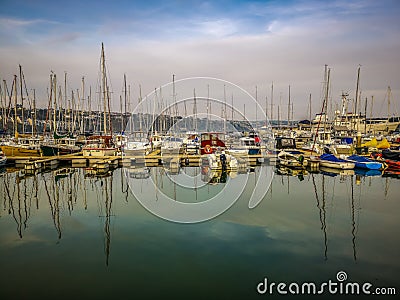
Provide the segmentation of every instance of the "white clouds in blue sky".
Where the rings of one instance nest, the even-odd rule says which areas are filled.
[[[374,96],[383,99],[387,86],[392,85],[393,94],[399,93],[400,61],[400,3],[396,1],[179,1],[23,1],[3,1],[0,13],[0,77],[9,80],[16,71],[18,64],[22,64],[26,73],[32,75],[27,78],[29,86],[45,91],[50,70],[61,73],[67,70],[73,87],[78,88],[81,76],[86,76],[89,80],[96,81],[100,43],[105,42],[107,58],[115,89],[119,90],[121,78],[125,72],[134,85],[141,83],[145,90],[150,91],[168,81],[173,73],[179,77],[194,76],[214,76],[233,81],[252,92],[256,84],[266,96],[272,80],[276,85],[277,97],[282,97],[286,102],[288,84],[292,85],[296,114],[300,119],[310,93],[314,94],[316,111],[319,106],[320,86],[324,63],[332,67],[332,98],[337,101],[342,90],[354,90],[357,65],[362,64],[362,91],[364,97]]]

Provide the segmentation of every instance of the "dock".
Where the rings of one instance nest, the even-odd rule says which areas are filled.
[[[83,156],[82,152],[71,154],[57,156],[27,157],[7,157],[7,161],[14,163],[16,167],[24,169],[26,173],[35,172],[46,169],[52,169],[56,168],[60,165],[68,165],[72,167],[83,168],[105,169],[121,167],[128,167],[136,165],[145,165],[149,167],[168,166],[175,169],[181,166],[189,166],[193,167],[197,166],[201,166],[202,159],[202,155],[196,154],[162,155],[161,150],[156,150],[144,156],[125,156],[121,155],[113,156]],[[246,155],[242,157],[236,157],[241,164],[245,163],[250,166],[255,166],[271,159],[261,154],[256,155]]]

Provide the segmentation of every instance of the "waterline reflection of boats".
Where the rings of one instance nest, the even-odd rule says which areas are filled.
[[[343,176],[351,176],[355,175],[355,173],[354,169],[346,169],[332,168],[328,167],[320,166],[320,171],[323,175],[334,176],[340,175]]]
[[[129,178],[136,179],[146,179],[150,177],[150,168],[148,167],[131,167],[127,169],[129,176]]]

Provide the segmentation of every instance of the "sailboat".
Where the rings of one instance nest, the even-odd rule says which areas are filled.
[[[87,141],[86,145],[82,147],[83,156],[112,156],[116,155],[118,149],[113,142],[112,136],[107,126],[107,109],[109,101],[109,93],[107,80],[106,73],[105,60],[104,45],[102,42],[101,57],[101,71],[102,75],[101,86],[101,95],[103,102],[104,113],[103,117],[104,125],[103,127],[104,133],[103,135],[91,136]]]
[[[3,143],[0,147],[0,149],[6,156],[11,157],[17,156],[22,157],[37,157],[41,156],[40,145],[40,139],[32,136],[23,134],[19,134],[18,129],[18,124],[20,120],[24,126],[23,119],[23,105],[21,106],[22,110],[22,120],[18,117],[17,112],[17,77],[18,76],[14,75],[13,86],[14,110],[14,116],[13,120],[14,126],[14,138],[8,141]],[[22,70],[20,65],[20,75],[22,79]],[[21,84],[22,87],[22,81]]]
[[[50,78],[51,78],[51,82],[50,97],[49,101],[51,105],[52,100],[52,96],[54,95],[53,118],[53,139],[50,139],[42,143],[40,146],[43,156],[52,156],[70,154],[78,152],[82,149],[75,144],[76,139],[70,137],[69,134],[63,135],[59,135],[57,132],[57,123],[56,116],[57,108],[56,85],[56,74],[52,74]]]

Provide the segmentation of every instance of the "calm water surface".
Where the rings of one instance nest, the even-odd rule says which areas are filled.
[[[188,168],[177,174],[168,175],[162,168],[154,168],[133,174],[117,168],[106,177],[91,177],[82,169],[72,169],[70,174],[58,175],[53,171],[25,178],[20,172],[3,173],[0,179],[0,262],[1,270],[0,293],[2,299],[113,299],[169,297],[173,299],[246,299],[275,297],[278,293],[259,295],[256,288],[261,281],[293,283],[337,281],[336,276],[339,271],[347,272],[347,282],[370,283],[375,287],[395,287],[398,295],[400,291],[399,277],[400,269],[400,225],[400,180],[392,177],[321,174],[308,173],[298,176],[291,176],[281,172],[275,175],[267,193],[255,209],[249,209],[248,202],[257,180],[258,168],[245,176],[239,174],[213,179],[213,184],[204,184],[210,179],[205,179],[199,168]],[[155,201],[159,191],[148,191],[150,178],[157,181],[156,185],[164,194],[179,201],[198,202],[220,193],[228,183],[239,184],[246,177],[248,181],[238,201],[224,213],[211,220],[194,224],[183,224],[167,221],[153,215],[140,204],[129,189],[128,184]],[[197,188],[190,191],[172,183],[171,178],[181,183],[193,177]],[[381,299],[393,299],[397,296],[381,296]]]

